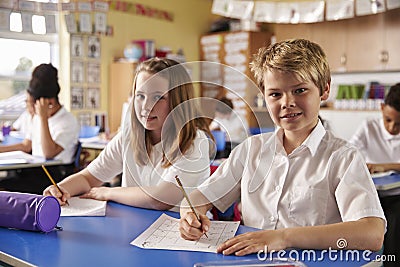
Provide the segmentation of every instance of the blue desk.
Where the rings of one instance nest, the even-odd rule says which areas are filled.
[[[107,217],[61,217],[58,225],[63,227],[64,231],[54,231],[48,234],[0,228],[0,251],[8,254],[38,266],[60,267],[65,266],[142,266],[183,266],[188,267],[200,262],[248,259],[258,259],[256,254],[244,257],[228,256],[212,253],[142,249],[128,244],[158,218],[162,212],[131,207],[109,202],[107,208]],[[362,266],[366,261],[350,262],[339,261],[333,262],[326,260],[320,262],[315,261],[305,262],[308,266]],[[239,233],[255,230],[247,227],[240,226]],[[178,213],[166,212],[167,214],[177,217]],[[320,255],[319,250],[316,255]]]

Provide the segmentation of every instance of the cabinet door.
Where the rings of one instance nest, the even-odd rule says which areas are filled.
[[[400,9],[391,10],[386,12],[385,21],[385,35],[383,52],[388,51],[388,60],[385,66],[385,69],[392,70],[400,70],[400,55],[399,51],[400,41]]]
[[[121,122],[122,108],[124,102],[128,101],[129,94],[132,89],[136,66],[136,63],[122,62],[115,62],[111,64],[110,71],[110,84],[108,94],[108,112],[109,126],[110,132],[114,132],[118,130]]]

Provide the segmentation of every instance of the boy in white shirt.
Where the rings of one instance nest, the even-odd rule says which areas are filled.
[[[385,229],[385,218],[374,185],[361,155],[355,148],[325,130],[318,118],[321,100],[327,100],[331,82],[329,66],[325,54],[319,45],[303,39],[294,39],[280,42],[260,49],[252,64],[252,69],[259,84],[263,91],[270,115],[278,128],[275,133],[267,133],[251,137],[234,149],[228,159],[222,163],[213,175],[196,190],[191,193],[190,198],[200,214],[200,223],[184,202],[181,207],[180,232],[185,239],[197,240],[208,230],[211,222],[204,214],[214,205],[223,212],[241,195],[243,221],[245,225],[264,229],[236,236],[220,245],[217,251],[226,255],[233,254],[240,256],[266,249],[276,251],[289,248],[314,249],[343,248],[338,240],[346,239],[347,245],[346,249],[379,250],[382,246]]]
[[[382,118],[365,121],[351,138],[350,143],[354,144],[364,155],[368,168],[371,173],[383,172],[391,170],[400,171],[400,82],[391,87],[384,101],[381,105]],[[395,255],[396,259],[400,259],[400,188],[396,188],[389,190],[379,192],[381,202],[388,224],[384,242],[384,255]],[[385,266],[396,266],[395,262],[385,262]]]

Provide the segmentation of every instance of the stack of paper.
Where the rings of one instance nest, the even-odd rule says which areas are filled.
[[[68,200],[69,205],[66,205],[62,206],[61,211],[61,216],[105,216],[106,212],[106,207],[107,201],[101,201],[92,199],[88,199],[76,197],[73,197],[69,199]]]
[[[6,152],[0,153],[0,165],[3,164],[14,164],[33,163],[40,163],[45,161],[45,158],[41,157],[32,156],[31,154],[26,153],[22,151],[13,151],[11,152]]]

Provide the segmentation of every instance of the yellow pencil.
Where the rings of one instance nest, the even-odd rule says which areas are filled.
[[[50,180],[51,182],[57,189],[59,191],[61,195],[63,194],[61,190],[57,184],[51,176],[50,174],[44,165],[42,165],[42,167],[44,171]],[[66,201],[66,204],[69,205],[68,201]]]
[[[201,223],[200,217],[199,216],[195,210],[186,192],[185,191],[183,186],[179,178],[178,179],[178,175],[176,175],[175,178],[182,192],[192,211],[195,215],[198,221]],[[207,234],[205,232],[204,235],[208,238]]]

